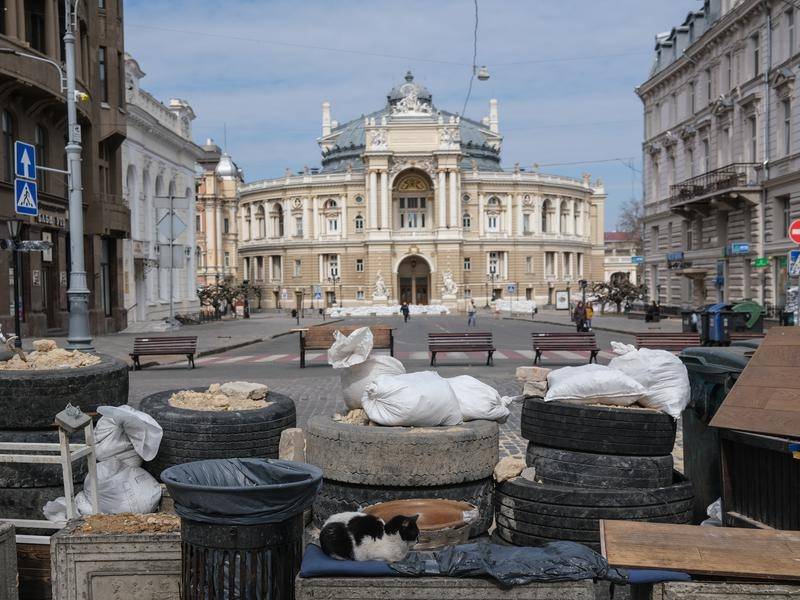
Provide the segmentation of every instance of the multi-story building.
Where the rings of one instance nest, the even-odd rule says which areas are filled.
[[[87,284],[90,291],[90,326],[93,334],[123,329],[127,320],[123,300],[122,240],[128,235],[129,211],[122,197],[120,147],[126,133],[123,50],[122,1],[81,4],[78,12],[76,76],[78,89],[90,96],[88,101],[77,104],[82,136],[82,166]],[[20,217],[14,212],[14,141],[21,140],[36,145],[38,164],[65,170],[66,106],[58,71],[49,63],[5,52],[0,55],[0,237],[7,237],[6,220]],[[23,336],[63,332],[67,326],[69,266],[69,220],[66,176],[39,171],[39,217],[24,217],[23,238],[48,240],[54,244],[50,251],[25,253],[22,259],[21,308]],[[7,0],[0,15],[0,47],[63,64],[64,2],[59,0]],[[5,331],[13,330],[13,282],[10,252],[0,252],[0,271],[8,275],[8,285],[0,285],[0,321]]]
[[[599,280],[603,277],[603,213],[605,194],[601,182],[591,183],[588,175],[579,180],[522,170],[518,165],[510,172],[500,168],[501,141],[497,100],[491,100],[489,115],[479,122],[436,108],[429,91],[407,74],[404,82],[390,90],[384,107],[342,124],[332,119],[329,103],[322,103],[322,167],[276,178],[252,182],[242,186],[239,208],[239,258],[242,277],[261,287],[267,306],[369,305],[402,302],[462,306],[470,297],[481,305],[493,297],[533,299],[541,304],[553,302],[555,291],[583,278]]]
[[[797,125],[800,120],[800,104],[796,100],[795,80],[800,60],[797,31],[800,9],[783,0],[706,0],[702,9],[691,12],[680,26],[656,37],[655,58],[649,79],[636,90],[644,105],[644,168],[646,281],[652,297],[666,305],[695,306],[708,302],[750,299],[778,309],[784,305],[787,282],[786,255],[793,245],[788,238],[789,220],[800,212],[800,142]]]
[[[623,231],[613,231],[604,233],[605,248],[604,269],[604,281],[609,282],[622,276],[636,286],[640,283],[639,272],[641,268],[637,261],[641,256],[642,243],[639,235]]]
[[[242,280],[237,275],[239,234],[237,217],[240,188],[243,181],[243,172],[236,165],[228,154],[220,149],[212,140],[208,139],[202,149],[204,153],[199,160],[201,172],[196,181],[196,233],[197,285],[208,285],[229,279]]]
[[[127,101],[127,138],[122,147],[122,163],[125,174],[124,196],[131,213],[130,239],[124,242],[125,303],[129,324],[161,320],[169,316],[171,292],[175,314],[192,314],[200,311],[196,290],[195,215],[195,165],[205,152],[191,140],[191,124],[195,116],[190,105],[184,100],[172,99],[165,105],[139,86],[144,74],[136,60],[126,55],[125,66]],[[183,252],[173,252],[179,260],[173,268],[167,268],[170,263],[168,236],[159,233],[159,225],[167,216],[171,195],[175,214],[181,220],[174,222],[184,231],[174,231],[174,242]],[[170,227],[161,225],[167,233]]]

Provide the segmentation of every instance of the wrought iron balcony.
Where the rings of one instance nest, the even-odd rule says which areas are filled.
[[[747,200],[757,204],[760,188],[757,169],[761,163],[733,163],[728,165],[688,179],[670,187],[671,196],[669,200],[670,209],[674,212],[679,212],[689,209],[697,209],[714,202],[726,201]]]

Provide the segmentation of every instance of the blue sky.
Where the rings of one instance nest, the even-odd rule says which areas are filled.
[[[454,112],[462,112],[471,70],[474,11],[472,0],[178,0],[126,0],[125,5],[125,45],[146,73],[141,86],[163,101],[175,96],[188,100],[197,114],[193,134],[199,143],[212,136],[221,146],[227,129],[227,148],[250,181],[318,165],[322,101],[331,101],[333,118],[344,122],[382,107],[389,88],[401,80],[407,68],[432,91],[435,105]],[[615,228],[621,203],[641,191],[640,175],[614,159],[632,160],[634,168],[641,170],[642,107],[632,89],[645,80],[651,64],[654,35],[680,23],[688,12],[701,6],[700,0],[479,0],[478,64],[488,65],[491,80],[475,83],[465,115],[478,120],[488,113],[489,98],[499,99],[504,167],[540,165],[543,171],[578,177],[584,170],[604,180],[607,190],[606,230]],[[592,164],[562,164],[605,160]]]

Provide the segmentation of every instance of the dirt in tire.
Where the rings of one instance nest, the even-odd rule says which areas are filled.
[[[484,534],[492,524],[494,516],[494,482],[490,477],[482,480],[466,483],[419,488],[380,486],[368,486],[323,480],[323,485],[314,502],[313,513],[314,524],[319,528],[332,515],[342,512],[355,511],[367,506],[392,500],[425,498],[430,499],[445,499],[465,501],[476,506],[479,511],[479,519],[470,526],[470,537]]]
[[[177,389],[151,395],[142,400],[140,409],[154,418],[163,427],[163,436],[158,454],[154,460],[145,465],[148,471],[159,479],[163,470],[174,465],[199,460],[219,458],[277,458],[281,431],[296,426],[296,410],[292,398],[271,391],[267,397],[267,406],[255,409],[236,411],[202,411],[173,407],[168,400]]]
[[[356,484],[403,487],[408,486],[423,487],[468,482],[490,477],[499,459],[499,427],[495,421],[473,421],[450,427],[413,428],[409,427],[367,427],[337,422],[328,417],[312,417],[306,427],[307,461],[321,468],[326,479]]]

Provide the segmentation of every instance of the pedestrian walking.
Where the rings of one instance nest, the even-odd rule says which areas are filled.
[[[467,322],[468,327],[473,326],[477,326],[476,314],[477,310],[475,305],[474,300],[470,300],[470,303],[467,310],[468,318],[468,324]]]
[[[581,332],[585,331],[586,323],[586,309],[584,303],[581,301],[579,301],[576,306],[573,313],[573,320],[576,324],[577,332]]]
[[[404,323],[408,322],[410,314],[410,310],[409,306],[407,302],[403,302],[401,306],[401,312],[403,315],[404,319]]]
[[[587,303],[585,307],[586,320],[586,324],[587,330],[591,331],[592,327],[593,309],[591,303]]]

